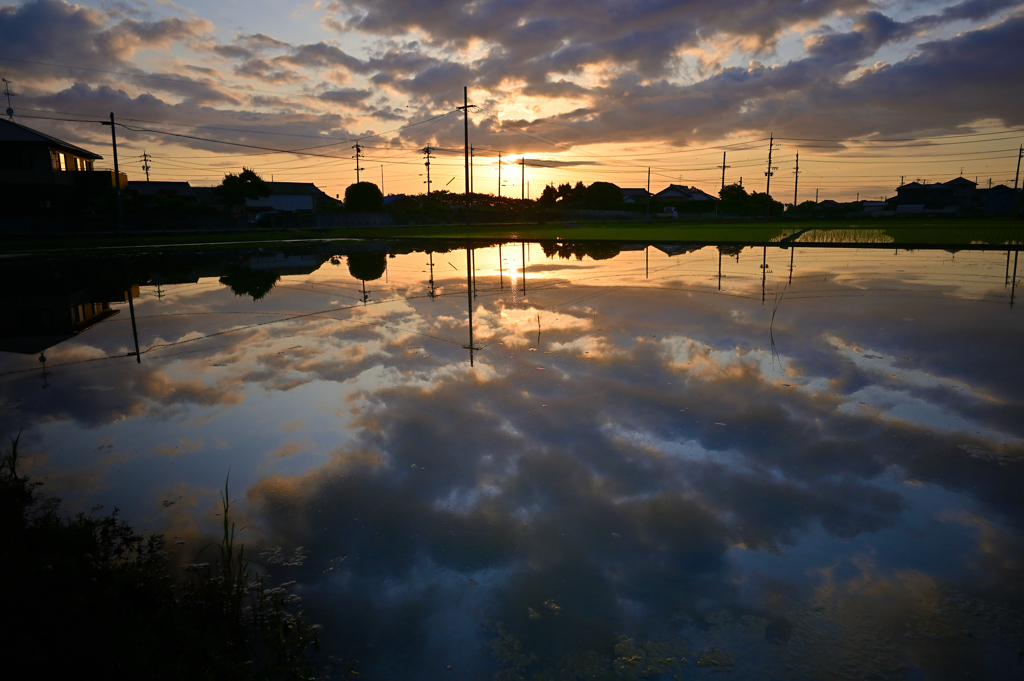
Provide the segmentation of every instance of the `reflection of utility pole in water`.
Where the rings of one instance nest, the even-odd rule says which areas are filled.
[[[127,286],[126,295],[129,305],[135,349],[135,354],[137,359],[137,363],[141,363],[141,357],[139,349],[136,321],[134,310],[130,273],[129,262],[126,258],[124,262],[124,266]]]
[[[649,278],[649,245],[645,249],[645,278]]]
[[[791,260],[789,272],[789,280],[788,282],[791,286],[792,280],[793,269],[795,252],[795,247],[791,247]]]
[[[718,250],[718,290],[721,291],[722,266],[722,252],[720,248]]]
[[[501,248],[501,244],[499,242],[498,246],[499,254],[499,275],[500,287],[503,291],[503,264]]]
[[[466,248],[467,266],[467,289],[468,311],[469,339],[469,344],[461,347],[469,350],[471,367],[474,366],[474,351],[478,349],[474,347],[473,332],[473,293],[472,270],[472,255],[470,249]]]
[[[475,268],[475,249],[470,249],[471,266],[472,278],[471,276],[472,286],[472,295],[474,299],[477,295],[477,286]]]
[[[541,327],[540,316],[538,312],[537,316],[538,332],[537,340],[537,344],[536,346],[538,350],[540,349],[541,329]]]
[[[522,244],[522,256],[523,262],[522,271],[523,293],[525,299],[526,289],[526,247],[525,240]]]
[[[763,262],[761,267],[762,269],[762,302],[764,305],[765,299],[766,275],[767,270],[766,261],[766,247],[763,247]]]
[[[46,362],[47,360],[44,352],[40,354],[39,361],[42,365],[43,386],[44,390],[47,386],[48,387],[46,367]]]
[[[365,280],[361,280],[362,284],[362,302],[364,303],[364,307],[366,306],[369,296],[366,290],[365,285]]]
[[[1019,250],[1015,251],[1014,260],[1014,264],[1011,283],[1011,294],[1010,305],[1012,309],[1014,303],[1015,289],[1017,270],[1017,265],[1019,253]]]
[[[428,292],[428,296],[433,300],[436,296],[435,282],[434,281],[433,272],[432,251],[429,254],[429,260],[430,276],[428,282],[429,288]]]
[[[1006,269],[1004,279],[1004,289],[1009,286],[1009,269],[1010,255],[1010,251],[1008,248],[1007,252],[1006,265]]]

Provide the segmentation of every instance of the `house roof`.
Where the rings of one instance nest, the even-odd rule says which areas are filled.
[[[620,190],[623,196],[640,196],[644,197],[648,196],[649,192],[644,188],[621,188]]]
[[[693,200],[718,200],[717,198],[695,187],[689,187],[681,185],[671,184],[653,196],[656,198],[676,198],[676,197]]]
[[[54,137],[27,127],[13,121],[0,119],[0,142],[18,142],[41,143],[62,148],[84,158],[95,160],[102,159],[102,156],[76,146]]]
[[[196,199],[196,194],[188,182],[158,181],[129,181],[128,186],[129,190],[140,192],[144,196],[152,196],[160,194],[176,194],[182,197]]]
[[[947,186],[958,186],[956,185],[975,187],[976,183],[969,180],[961,176],[949,181],[943,184]]]
[[[324,192],[313,183],[291,182],[267,182],[273,190],[274,195],[286,195],[294,196],[298,195],[309,196],[313,196],[319,198],[326,198],[334,201],[335,199]]]

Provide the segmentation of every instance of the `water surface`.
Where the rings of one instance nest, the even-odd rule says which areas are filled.
[[[372,243],[270,252],[213,252],[100,259],[18,261],[5,277],[13,307],[0,351],[0,431],[12,435],[23,427],[24,469],[73,510],[116,506],[137,527],[166,533],[177,560],[191,562],[217,525],[218,493],[229,470],[243,540],[265,552],[274,579],[292,581],[313,621],[323,624],[323,656],[358,662],[361,678],[492,678],[498,672],[579,679],[616,669],[627,678],[716,675],[726,669],[746,678],[998,678],[1021,674],[1024,391],[1020,352],[1024,323],[1015,299],[1015,254],[1003,250],[903,251],[812,246],[749,248],[691,245],[504,243],[471,249]],[[138,361],[126,294],[133,286]],[[60,316],[82,304],[76,326]]]

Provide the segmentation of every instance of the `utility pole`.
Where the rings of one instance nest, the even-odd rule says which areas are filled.
[[[360,171],[364,169],[360,167],[360,159],[362,147],[357,143],[352,147],[355,151],[356,169],[356,175],[357,185],[360,181]]]
[[[722,178],[721,187],[724,191],[725,183],[725,173],[726,169],[731,167],[726,165],[726,153],[727,152],[723,151],[723,161],[721,166],[719,166],[722,170]]]
[[[149,182],[150,180],[149,172],[151,168],[149,164],[151,158],[145,150],[142,156],[142,167],[146,174],[146,181]]]
[[[474,154],[474,148],[471,144],[470,149],[470,194],[474,193],[474,182],[475,178],[474,161],[475,161]]]
[[[421,151],[426,155],[426,159],[425,164],[427,171],[427,178],[426,182],[427,186],[427,193],[428,199],[431,192],[430,165],[430,161],[432,150],[431,146],[427,146]]]
[[[797,152],[796,155],[795,177],[794,192],[794,200],[793,205],[795,211],[798,201],[798,191],[799,169],[799,152]]]
[[[766,206],[765,217],[770,217],[771,202],[770,189],[770,181],[777,167],[772,167],[772,154],[774,146],[773,137],[773,132],[770,136],[770,141],[767,165],[767,169],[765,173],[766,179]]]
[[[647,184],[646,211],[649,217],[650,211],[650,185],[651,169],[652,168],[648,167],[647,180]]]
[[[381,171],[381,190],[382,196],[384,193],[384,168],[382,163],[380,167]]]
[[[522,176],[521,177],[521,199],[525,202],[525,154],[521,159]]]
[[[116,188],[117,204],[117,215],[118,219],[116,232],[120,234],[123,229],[123,214],[118,159],[117,152],[115,127],[116,127],[114,114],[110,112],[110,122],[102,122],[101,125],[109,125],[111,129],[115,178],[114,176],[114,183]]]
[[[819,189],[816,188],[815,193],[815,204],[817,205],[818,203]]]
[[[1014,187],[1015,191],[1018,187],[1018,183],[1020,172],[1021,158],[1024,157],[1024,145],[1021,145],[1019,152],[1018,159],[1017,168],[1015,176]]]
[[[476,108],[468,103],[468,87],[464,85],[464,106],[455,108],[463,110],[464,114],[465,176],[465,215],[467,224],[470,224],[470,214],[469,210],[471,197],[470,150],[468,131],[468,112],[470,108]]]
[[[498,151],[498,183],[497,195],[500,200],[501,197],[501,156],[502,152]]]

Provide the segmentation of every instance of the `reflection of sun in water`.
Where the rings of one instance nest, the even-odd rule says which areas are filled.
[[[517,304],[520,297],[519,284],[520,274],[517,267],[513,264],[510,264],[509,271],[511,295],[511,300],[512,304]]]

